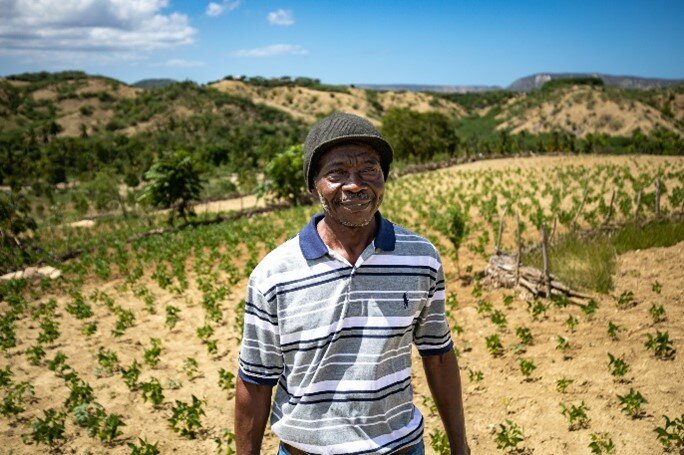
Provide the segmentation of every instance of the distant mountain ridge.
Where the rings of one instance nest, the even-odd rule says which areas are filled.
[[[380,91],[398,91],[421,92],[450,93],[465,93],[498,90],[503,88],[499,86],[477,85],[436,85],[414,84],[354,84],[355,87],[365,89]]]
[[[593,77],[602,79],[606,85],[623,88],[646,89],[675,86],[674,85],[684,84],[684,79],[674,79],[648,78],[633,76],[612,75],[596,73],[539,73],[520,78],[516,80],[506,88],[510,91],[527,92],[540,88],[547,82],[552,80]]]
[[[177,82],[176,80],[168,78],[153,78],[151,79],[144,79],[131,84],[134,87],[146,89],[153,88],[163,88],[173,84]]]

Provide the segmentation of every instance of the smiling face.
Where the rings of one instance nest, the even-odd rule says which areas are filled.
[[[334,221],[348,227],[360,227],[367,226],[373,219],[382,201],[384,193],[384,178],[379,155],[369,144],[351,142],[337,145],[326,151],[320,158],[318,162],[318,171],[314,179],[315,190],[327,215]]]

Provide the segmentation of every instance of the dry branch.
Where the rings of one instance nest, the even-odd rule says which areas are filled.
[[[582,305],[582,299],[590,299],[590,296],[574,290],[549,273],[547,280],[543,271],[531,266],[524,266],[518,267],[516,256],[500,252],[490,257],[489,262],[485,269],[485,279],[487,283],[496,287],[515,288],[529,292],[536,297],[543,296],[549,298],[554,295],[565,296],[572,303]]]

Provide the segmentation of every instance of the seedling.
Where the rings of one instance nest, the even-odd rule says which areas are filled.
[[[161,340],[157,338],[150,338],[151,346],[149,349],[144,349],[144,359],[145,363],[146,363],[152,367],[155,367],[159,362],[159,356],[161,352]]]
[[[82,295],[77,293],[73,295],[73,300],[67,304],[66,309],[67,312],[75,317],[80,320],[89,318],[93,316],[92,307],[87,303]]]
[[[439,429],[435,429],[430,435],[430,445],[433,450],[439,455],[445,455],[450,453],[450,448],[449,441],[447,436],[444,432]]]
[[[81,330],[81,333],[86,336],[90,336],[94,334],[97,330],[97,323],[98,322],[94,321],[84,325]]]
[[[229,430],[224,428],[220,436],[215,437],[214,440],[217,445],[217,452],[222,452],[226,455],[234,455],[236,450],[232,447],[235,441],[235,436],[233,432]],[[225,452],[223,449],[225,444]]]
[[[527,345],[528,346],[532,344],[533,344],[534,339],[530,329],[526,327],[517,327],[516,330],[516,334],[520,340],[523,345]]]
[[[181,312],[179,308],[171,305],[166,305],[166,315],[165,324],[168,328],[172,330],[176,325],[180,318],[177,313]]]
[[[486,345],[487,349],[493,357],[498,357],[503,355],[504,351],[503,347],[497,334],[495,334],[490,336],[486,337]]]
[[[103,407],[99,403],[93,402],[91,403],[85,403],[74,407],[73,411],[76,424],[86,429],[88,433],[91,437],[95,436],[99,431],[101,423],[106,416],[106,413]]]
[[[497,449],[504,450],[516,450],[518,445],[524,440],[524,435],[521,428],[517,424],[512,421],[507,419],[504,424],[499,424],[499,430],[497,431],[495,441],[497,445]]]
[[[119,363],[118,358],[115,352],[100,347],[97,354],[98,362],[104,373],[110,375],[119,369]]]
[[[662,291],[662,285],[657,280],[652,283],[652,291],[657,294],[660,294]]]
[[[620,402],[622,411],[634,419],[638,418],[642,416],[644,412],[641,408],[642,404],[646,404],[647,400],[642,396],[640,392],[636,391],[631,387],[629,393],[624,395],[616,395]]]
[[[563,351],[561,352],[566,352],[570,349],[570,345],[568,340],[565,338],[561,336],[557,336],[557,341],[556,350]]]
[[[98,433],[99,439],[103,442],[108,442],[113,440],[117,437],[123,433],[118,429],[122,426],[125,426],[125,423],[121,420],[121,416],[114,414],[110,414],[104,421],[102,427]]]
[[[532,360],[522,359],[523,358],[519,359],[519,364],[521,372],[525,378],[526,381],[529,381],[532,373],[537,367],[536,366]]]
[[[13,374],[10,368],[10,366],[6,366],[5,368],[0,369],[0,387],[6,387],[12,384],[12,379]]]
[[[428,396],[423,395],[422,398],[422,403],[428,410],[430,414],[431,415],[435,415],[437,412],[437,407],[435,402],[434,399]]]
[[[202,408],[202,401],[192,395],[192,404],[188,404],[177,399],[172,409],[172,415],[168,420],[173,430],[181,435],[190,439],[195,439],[198,430],[202,428],[201,417],[206,414]]]
[[[182,383],[175,379],[171,378],[167,380],[166,388],[173,390],[176,390],[182,387]]]
[[[217,340],[210,340],[206,342],[208,354],[216,354],[217,350],[218,352],[217,344]]]
[[[531,314],[534,321],[538,320],[541,317],[545,317],[546,311],[548,310],[548,306],[543,303],[543,302],[539,300],[535,300],[531,302],[528,301],[527,304],[528,310]]]
[[[62,412],[58,412],[53,409],[48,409],[43,411],[44,415],[43,419],[37,418],[31,425],[32,433],[25,435],[25,439],[40,444],[46,444],[52,446],[59,440],[64,438],[65,425],[64,425],[66,414]]]
[[[647,340],[644,344],[647,350],[652,350],[656,358],[663,360],[673,359],[675,355],[676,351],[672,346],[672,343],[669,339],[669,332],[664,332],[656,331],[656,335],[646,334]]]
[[[509,294],[507,294],[503,296],[502,300],[505,307],[508,308],[512,305],[514,300],[514,296]]]
[[[112,336],[119,337],[123,335],[126,329],[132,327],[135,321],[135,317],[132,311],[124,309],[121,307],[115,307],[114,311],[117,316],[117,321],[116,321],[114,330],[112,332]]]
[[[39,365],[46,354],[44,350],[40,344],[34,346],[26,349],[26,356],[29,362],[33,365]]]
[[[69,383],[70,394],[65,401],[64,405],[67,409],[71,410],[80,405],[91,403],[94,399],[92,387],[85,381],[78,378],[76,378]]]
[[[574,382],[575,381],[571,379],[566,377],[562,377],[556,381],[556,390],[560,393],[566,393],[568,386]]]
[[[507,320],[505,314],[503,313],[499,310],[494,310],[491,314],[490,318],[492,322],[496,325],[501,329],[505,328],[506,326]]]
[[[568,408],[565,403],[561,403],[560,405],[562,409],[562,415],[568,419],[569,425],[569,430],[573,431],[584,428],[588,428],[589,420],[586,411],[590,409],[582,401],[580,405],[571,404]]]
[[[49,370],[55,372],[60,376],[65,370],[71,368],[66,365],[66,361],[68,357],[60,351],[55,354],[53,360],[48,361],[47,365]]]
[[[491,314],[493,310],[493,306],[492,306],[491,302],[488,301],[483,299],[479,299],[477,302],[476,310],[478,314],[484,315]]]
[[[574,332],[576,328],[579,323],[579,320],[575,317],[571,315],[570,314],[568,318],[565,322],[565,325],[568,327],[571,332]]]
[[[623,330],[621,326],[615,324],[611,321],[609,321],[607,332],[609,337],[614,341],[618,341],[618,332]]]
[[[17,415],[25,410],[23,404],[35,396],[34,387],[29,383],[24,381],[9,387],[0,405],[0,413],[4,416]]]
[[[623,380],[622,379],[629,370],[629,365],[621,358],[615,357],[610,353],[608,353],[609,361],[608,367],[611,371],[611,374],[617,379]]]
[[[128,447],[132,450],[131,451],[130,455],[159,455],[158,442],[151,444],[146,440],[138,438],[138,443],[137,447],[134,443],[128,443]]]
[[[636,306],[637,302],[634,299],[634,293],[631,291],[623,291],[618,298],[616,304],[619,309],[626,309],[631,307]]]
[[[654,302],[649,309],[649,312],[652,318],[654,323],[658,323],[666,320],[666,313],[664,308],[663,305],[656,305]]]
[[[183,362],[183,370],[184,372],[190,380],[194,379],[198,374],[198,364],[197,360],[191,357],[187,357]]]
[[[141,370],[140,371],[139,365],[136,359],[134,359],[130,367],[121,369],[123,379],[129,389],[129,390],[133,391],[137,390],[139,386],[138,381]]]
[[[684,413],[679,417],[671,420],[668,416],[663,416],[665,420],[665,423],[663,427],[657,427],[653,430],[657,435],[657,439],[666,451],[679,451],[680,454],[684,449]]]
[[[551,299],[554,304],[559,308],[566,308],[569,303],[568,297],[564,295],[552,295]]]
[[[599,455],[608,454],[615,454],[615,446],[613,442],[608,433],[590,433],[591,442],[588,446],[593,454]]]
[[[40,325],[42,331],[41,332],[38,337],[38,343],[49,344],[56,340],[60,336],[59,328],[59,324],[50,318],[44,318]]]
[[[147,403],[148,399],[156,406],[160,405],[163,401],[164,397],[161,384],[157,378],[152,377],[148,382],[142,383],[142,396],[144,401]]]
[[[234,391],[235,387],[234,379],[235,377],[233,373],[222,368],[219,371],[219,379],[218,384],[220,388],[229,392]]]
[[[479,370],[473,370],[469,367],[468,370],[469,380],[473,382],[479,382],[483,380],[484,376],[483,372]]]
[[[595,299],[590,299],[588,303],[587,304],[580,307],[581,311],[587,316],[589,317],[595,314],[595,313],[598,308],[598,304]]]

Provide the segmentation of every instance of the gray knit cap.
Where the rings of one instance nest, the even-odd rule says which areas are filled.
[[[335,113],[317,122],[312,128],[307,135],[304,145],[303,157],[304,161],[303,168],[306,181],[309,189],[314,187],[313,181],[316,168],[316,162],[325,151],[333,146],[346,142],[361,142],[369,144],[379,153],[384,179],[387,180],[391,163],[393,159],[393,151],[389,143],[384,139],[380,133],[368,120],[356,115],[345,113]]]

